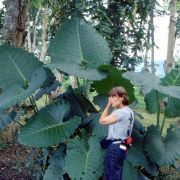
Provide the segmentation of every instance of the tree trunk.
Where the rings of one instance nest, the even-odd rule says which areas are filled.
[[[28,5],[29,1],[28,0],[24,0],[23,3],[21,1],[17,0],[7,0],[6,5],[6,10],[7,8],[5,19],[3,30],[3,39],[4,37],[5,41],[10,42],[16,46],[16,47],[20,47],[22,46],[27,35],[27,33],[25,30],[25,22],[28,10]]]
[[[36,48],[36,44],[37,30],[37,26],[40,12],[41,8],[42,7],[39,7],[35,17],[34,26],[33,40],[32,48],[32,52],[35,52]]]
[[[151,43],[152,47],[151,54],[151,73],[155,75],[156,70],[154,60],[154,44],[155,46],[154,37],[154,13],[152,8],[150,15],[150,21],[151,35]]]
[[[148,65],[148,54],[150,47],[150,37],[151,23],[149,19],[147,34],[145,41],[145,45],[146,49],[145,50],[144,63],[144,67],[142,69],[143,72],[149,72]]]
[[[44,61],[44,60],[46,56],[47,49],[46,42],[47,44],[46,39],[47,34],[48,22],[48,5],[46,5],[44,11],[43,17],[42,30],[42,36],[41,34],[42,41],[42,45],[40,55],[40,61]]]
[[[13,42],[13,38],[16,31],[17,26],[17,22],[19,13],[19,0],[7,0],[5,5],[6,7],[6,12],[4,24],[3,29],[3,39],[8,42]]]
[[[28,34],[27,35],[27,49],[30,54],[32,51],[32,46],[31,37],[31,33],[30,24],[29,26],[30,22],[30,19],[28,14],[27,23],[28,23],[27,30]]]
[[[173,56],[175,44],[175,40],[176,24],[176,16],[175,18],[176,12],[176,5],[177,1],[175,0],[171,0],[170,5],[170,18],[169,27],[168,42],[167,53],[166,66],[166,70],[165,68],[166,73],[171,71],[173,63]]]

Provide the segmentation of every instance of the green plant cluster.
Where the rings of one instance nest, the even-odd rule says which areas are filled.
[[[72,179],[97,180],[102,176],[103,162],[103,155],[104,153],[99,144],[100,140],[107,135],[107,127],[100,125],[98,121],[102,108],[106,105],[108,92],[112,87],[123,85],[127,90],[132,107],[135,101],[134,90],[133,85],[140,86],[145,97],[146,107],[149,112],[157,112],[157,125],[152,125],[145,129],[140,122],[136,119],[132,135],[134,140],[133,146],[129,150],[127,159],[124,166],[124,179],[137,179],[145,177],[153,178],[159,176],[159,171],[162,166],[169,166],[174,164],[180,157],[180,129],[172,124],[167,131],[165,137],[162,136],[162,132],[165,122],[165,117],[179,115],[180,93],[179,89],[180,83],[180,73],[179,69],[175,69],[168,74],[162,80],[150,74],[144,73],[125,72],[109,65],[112,59],[112,55],[107,43],[103,37],[90,25],[80,18],[71,18],[64,23],[51,42],[48,51],[52,62],[45,67],[35,56],[23,50],[7,45],[0,46],[0,60],[1,64],[0,69],[0,87],[2,90],[0,96],[0,122],[3,122],[0,127],[3,128],[13,121],[18,109],[13,108],[30,97],[31,102],[35,113],[28,119],[26,124],[21,127],[18,139],[20,143],[32,147],[53,148],[55,153],[46,152],[44,156],[42,175],[44,179],[63,179],[63,177],[68,176]],[[61,72],[91,81],[89,92],[96,92],[97,95],[93,97],[93,102],[86,96],[87,92],[79,86],[77,89],[68,88],[68,90],[58,96],[54,102],[38,110],[35,100],[37,90],[41,89],[41,92],[47,93],[55,80],[50,70],[56,69]],[[164,106],[164,116],[162,125],[159,123],[160,115],[160,103],[162,102]]]

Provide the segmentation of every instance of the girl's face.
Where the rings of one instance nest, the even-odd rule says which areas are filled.
[[[113,108],[120,108],[123,104],[122,103],[123,97],[120,97],[116,95],[117,96],[111,96],[110,95],[109,100]]]

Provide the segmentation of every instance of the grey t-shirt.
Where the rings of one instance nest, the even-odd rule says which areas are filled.
[[[113,111],[113,113],[118,119],[118,121],[114,123],[109,125],[108,134],[107,139],[121,139],[123,140],[127,138],[127,134],[128,128],[131,128],[131,131],[133,126],[134,120],[134,114],[132,110],[127,106],[122,107],[124,108],[118,109]],[[132,118],[132,122],[130,127],[130,125],[130,118]]]

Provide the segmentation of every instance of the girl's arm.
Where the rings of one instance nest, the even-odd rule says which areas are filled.
[[[110,100],[109,100],[107,105],[103,112],[102,113],[99,120],[99,123],[105,125],[112,124],[116,122],[117,120],[117,118],[112,112],[109,116],[109,110],[111,105]]]

